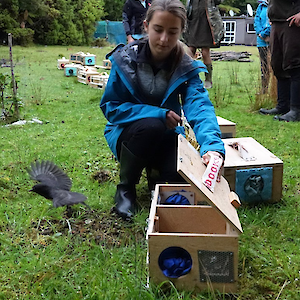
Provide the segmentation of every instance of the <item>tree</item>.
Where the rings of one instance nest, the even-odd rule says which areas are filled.
[[[257,1],[255,0],[224,0],[222,4],[219,6],[223,11],[227,12],[231,9],[235,12],[241,14],[247,15],[247,4],[251,4],[251,5],[255,10],[257,7]]]
[[[68,44],[79,45],[91,43],[95,29],[95,23],[100,20],[104,15],[104,0],[14,0],[1,0],[0,7],[0,38],[6,41],[7,33],[12,32],[14,36],[14,40],[21,44],[22,38],[30,43],[30,39],[37,43],[44,44]]]
[[[121,21],[122,19],[122,12],[125,1],[126,0],[104,0],[104,5],[105,17],[107,20],[114,21]]]

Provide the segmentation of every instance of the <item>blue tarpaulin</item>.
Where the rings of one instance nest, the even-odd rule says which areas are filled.
[[[98,21],[96,25],[96,30],[94,34],[94,38],[96,39],[98,38],[102,38],[106,39],[109,43],[114,44],[119,44],[121,43],[126,44],[127,40],[125,32],[123,25],[123,23],[119,21]]]

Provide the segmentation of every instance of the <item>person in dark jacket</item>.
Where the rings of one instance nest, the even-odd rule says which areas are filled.
[[[267,92],[269,83],[270,73],[270,52],[269,45],[271,26],[267,13],[268,7],[268,1],[264,0],[258,0],[259,5],[256,11],[254,22],[254,28],[256,32],[257,36],[257,48],[258,48],[261,65],[261,76],[262,92],[263,94]]]
[[[179,38],[185,27],[186,17],[186,9],[180,0],[154,0],[148,10],[144,24],[148,37],[120,48],[110,56],[112,64],[110,76],[100,103],[100,108],[108,121],[104,134],[110,148],[120,163],[120,179],[115,196],[115,212],[124,219],[131,219],[136,209],[136,185],[139,181],[142,170],[146,168],[150,189],[156,182],[167,183],[184,182],[176,170],[177,152],[177,143],[178,133],[185,134],[184,127],[180,126],[182,110],[193,131],[200,146],[200,154],[204,163],[208,163],[212,155],[218,155],[222,161],[225,156],[224,146],[213,106],[199,76],[199,72],[207,70],[201,61],[195,61],[185,53]]]
[[[143,31],[143,23],[147,10],[151,4],[151,0],[126,0],[125,4],[124,5],[122,14],[123,20],[123,24],[124,28],[127,38],[127,42],[130,43],[137,39],[139,39],[143,37],[144,36]]]
[[[270,0],[269,3],[268,15],[272,25],[271,30],[270,46],[271,52],[271,65],[277,80],[278,91],[277,106],[271,109],[260,109],[261,114],[275,115],[274,119],[282,121],[300,121],[300,0]]]
[[[212,62],[210,52],[210,48],[216,48],[220,46],[219,42],[215,43],[214,36],[211,21],[208,17],[208,7],[207,0],[189,0],[190,11],[190,16],[187,22],[187,29],[184,35],[185,41],[189,48],[191,52],[192,56],[195,56],[197,48],[201,48],[202,59],[207,68],[208,72],[209,73],[205,73],[205,88],[212,88],[212,71],[213,73]],[[223,0],[212,0],[215,6],[216,5],[220,4]]]

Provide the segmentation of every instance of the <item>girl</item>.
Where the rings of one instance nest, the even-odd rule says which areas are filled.
[[[144,28],[148,36],[144,39],[136,41],[116,51],[110,58],[112,62],[112,67],[110,75],[100,106],[108,122],[105,130],[105,134],[109,147],[120,162],[120,179],[115,196],[115,212],[124,219],[131,219],[136,209],[136,191],[135,186],[139,181],[142,170],[146,168],[149,187],[158,182],[184,182],[176,170],[177,150],[177,138],[178,132],[184,134],[180,114],[182,109],[189,123],[194,131],[198,142],[201,147],[200,153],[203,159],[204,163],[208,163],[212,152],[224,158],[225,152],[213,106],[198,74],[206,69],[202,62],[193,60],[185,53],[179,39],[186,25],[186,11],[184,5],[178,0],[154,0],[147,12]]]

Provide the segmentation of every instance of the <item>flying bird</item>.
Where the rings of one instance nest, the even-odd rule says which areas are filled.
[[[72,184],[71,179],[57,166],[53,162],[49,161],[36,161],[35,163],[31,163],[31,169],[28,168],[27,171],[31,178],[39,182],[38,184],[34,185],[30,191],[34,192],[52,201],[54,207],[67,206],[68,209],[70,205],[79,203],[83,204],[89,208],[89,207],[84,201],[88,198],[80,193],[70,191]]]

